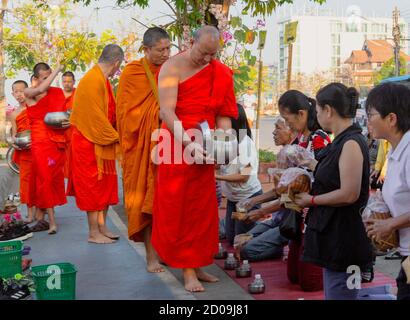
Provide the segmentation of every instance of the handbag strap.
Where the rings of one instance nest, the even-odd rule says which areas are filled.
[[[158,102],[159,102],[158,95],[158,87],[153,74],[152,73],[149,67],[145,57],[142,60],[142,64],[144,68],[146,75],[150,84],[152,90],[157,101]]]

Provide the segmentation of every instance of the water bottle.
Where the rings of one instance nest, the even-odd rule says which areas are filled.
[[[229,270],[235,270],[238,266],[238,262],[236,258],[235,258],[233,253],[229,253],[227,258],[224,263],[224,269]]]
[[[250,265],[248,261],[249,260],[244,260],[242,265],[236,269],[236,277],[239,278],[243,278],[250,277],[252,273],[252,270]]]
[[[226,259],[228,255],[226,250],[223,249],[225,248],[223,248],[221,243],[219,243],[219,247],[218,252],[219,253],[215,254],[214,259]]]
[[[257,294],[264,293],[265,291],[265,285],[263,279],[262,279],[260,274],[256,274],[255,277],[254,281],[248,285],[248,289],[249,293],[253,294]]]

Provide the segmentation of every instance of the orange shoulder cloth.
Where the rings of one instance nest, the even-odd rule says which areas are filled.
[[[118,158],[120,154],[119,145],[119,137],[117,132],[108,120],[108,110],[109,94],[108,90],[112,90],[111,87],[107,90],[106,80],[99,66],[97,65],[86,73],[80,82],[76,90],[74,99],[73,110],[70,118],[70,122],[90,141],[95,144],[95,153],[97,162],[99,177],[101,177],[102,173],[109,174],[115,173],[115,167],[108,165],[109,160],[114,160]]]

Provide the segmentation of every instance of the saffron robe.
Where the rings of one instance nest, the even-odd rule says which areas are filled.
[[[100,68],[96,65],[85,75],[78,85],[74,101],[74,108],[70,120],[73,125],[71,141],[70,172],[68,184],[67,195],[75,196],[77,207],[83,211],[103,211],[110,205],[118,204],[118,187],[114,155],[111,160],[103,159],[103,166],[99,168],[96,148],[103,149],[102,145],[97,146],[97,142],[105,139],[108,146],[116,143],[118,136],[114,128],[116,120],[115,115],[115,100],[110,82],[105,79]],[[91,123],[95,120],[95,125]]]
[[[152,222],[152,209],[153,203],[155,167],[151,160],[151,153],[156,143],[150,139],[152,134],[159,126],[159,105],[148,79],[141,59],[130,63],[125,67],[120,77],[117,95],[117,126],[122,152],[123,187],[125,207],[128,217],[128,232],[129,238],[135,241],[143,241],[142,230]],[[153,75],[158,72],[159,66],[152,65],[145,60]]]
[[[21,203],[27,204],[30,208],[31,206],[29,200],[29,193],[30,175],[32,163],[31,149],[26,149],[22,150],[15,150],[13,160],[19,166],[20,188],[19,190],[20,194]],[[16,117],[17,133],[24,132],[22,131],[30,130],[30,124],[29,119],[27,115],[27,109],[23,109]]]
[[[157,170],[154,200],[152,243],[160,257],[168,266],[179,268],[196,268],[212,264],[214,255],[218,250],[218,212],[215,182],[215,166],[211,164],[198,164],[176,163],[179,159],[172,153],[171,164],[159,163]],[[215,128],[216,116],[237,117],[238,112],[234,94],[232,70],[214,59],[209,65],[191,77],[179,84],[176,108],[176,115],[181,122],[185,130],[196,127],[199,122],[207,120],[211,129]],[[170,150],[174,150],[174,142],[172,136]],[[163,123],[162,128],[168,131],[167,126]]]
[[[64,177],[68,179],[69,175],[70,161],[70,154],[71,146],[70,148],[72,132],[72,128],[71,127],[66,130],[65,134],[66,134],[67,145],[66,152],[66,160],[64,168]],[[74,101],[75,88],[74,87],[72,94],[68,97],[65,100],[66,110],[72,110]]]
[[[65,111],[65,98],[63,92],[60,88],[50,87],[46,95],[34,105],[27,108],[27,114],[30,122],[32,146],[31,148],[32,160],[29,189],[30,190],[29,203],[34,206],[41,209],[52,208],[58,205],[62,205],[66,203],[63,168],[64,167],[66,142],[64,130],[60,129],[53,129],[47,126],[44,122],[44,117],[48,112]]]

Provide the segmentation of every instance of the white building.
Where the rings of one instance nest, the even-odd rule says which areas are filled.
[[[278,21],[279,43],[277,57],[279,57],[278,66],[280,79],[286,78],[288,59],[288,46],[284,44],[284,35],[285,25],[290,22],[298,21],[297,36],[293,48],[292,69],[292,73],[302,73],[309,74],[315,72],[326,71],[330,70],[337,72],[346,59],[350,56],[352,51],[361,49],[365,40],[385,39],[392,38],[392,31],[393,19],[388,17],[363,17],[360,12],[360,8],[353,6],[347,9],[344,16],[328,11],[324,12],[319,9],[309,9],[303,8],[296,12],[288,12],[285,17],[279,17]],[[400,17],[399,22],[402,34],[402,38],[408,38],[408,23]],[[408,53],[407,43],[403,39],[402,50],[406,53]]]

